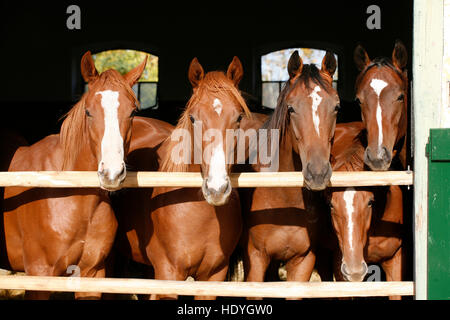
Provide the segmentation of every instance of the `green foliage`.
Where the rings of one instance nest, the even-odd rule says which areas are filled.
[[[148,55],[148,60],[144,71],[139,81],[141,82],[158,81],[158,57],[141,51],[122,49],[110,50],[101,52],[93,55],[95,65],[99,73],[112,68],[123,74],[125,74],[143,61],[146,55]]]

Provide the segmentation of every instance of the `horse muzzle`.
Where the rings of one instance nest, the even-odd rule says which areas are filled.
[[[341,272],[344,277],[345,280],[348,281],[355,282],[359,282],[363,281],[368,271],[368,267],[365,261],[363,261],[360,267],[356,268],[349,268],[345,262],[342,262],[341,267]]]
[[[104,190],[111,191],[115,191],[121,189],[121,186],[126,177],[126,171],[125,164],[124,163],[116,170],[107,169],[104,165],[100,165],[99,169],[97,173],[99,178],[100,184],[100,188]]]
[[[205,199],[209,204],[215,206],[219,206],[223,205],[227,203],[232,190],[231,181],[229,177],[227,176],[224,184],[217,188],[212,188],[208,186],[208,178],[203,178],[202,188],[202,192]]]
[[[374,154],[373,150],[369,147],[367,147],[364,154],[364,163],[369,166],[371,170],[376,171],[384,171],[388,170],[391,164],[392,158],[392,152],[388,151],[386,147],[381,147],[381,148],[377,150],[376,154]]]
[[[308,163],[305,170],[303,170],[304,180],[305,187],[310,190],[317,191],[324,190],[327,186],[330,180],[332,173],[331,164],[330,166],[329,162],[319,167],[311,165],[311,163]]]

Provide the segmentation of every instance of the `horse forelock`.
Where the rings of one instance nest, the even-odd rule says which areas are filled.
[[[193,128],[189,115],[193,108],[197,105],[204,95],[207,95],[225,101],[230,98],[235,100],[240,106],[247,117],[251,119],[251,113],[245,101],[237,88],[227,77],[222,71],[211,71],[206,74],[197,87],[188,101],[184,110],[173,132],[174,132],[178,129],[186,130],[193,138],[192,132]],[[182,162],[177,164],[172,161],[171,156],[173,148],[181,142],[172,140],[172,134],[166,140],[168,144],[167,152],[164,154],[164,158],[162,159],[161,170],[168,172],[185,172],[189,169],[189,164]],[[187,151],[190,147],[186,146],[182,149]],[[188,142],[183,139],[183,144]]]
[[[386,57],[377,57],[370,62],[359,74],[356,79],[355,86],[355,90],[357,91],[361,83],[368,71],[376,67],[379,69],[382,68],[387,68],[395,72],[395,73],[401,80],[404,87],[407,88],[408,82],[408,78],[406,72],[402,72],[396,67],[394,65],[390,59]]]
[[[99,86],[103,87],[116,86],[124,89],[127,95],[134,103],[137,109],[140,109],[140,104],[131,86],[127,84],[121,74],[116,70],[112,69],[108,69],[99,75],[98,79],[94,80],[92,86],[94,87]]]
[[[248,118],[251,118],[251,113],[244,99],[236,86],[227,77],[224,72],[218,71],[213,71],[206,74],[193,94],[186,108],[187,109],[195,104],[190,101],[193,99],[200,99],[204,95],[211,96],[220,100],[233,99],[237,102],[244,112]]]

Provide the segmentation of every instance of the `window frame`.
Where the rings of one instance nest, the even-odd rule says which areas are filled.
[[[125,41],[112,41],[114,42],[93,43],[80,46],[76,46],[72,48],[71,81],[71,93],[72,103],[76,103],[84,93],[85,82],[81,74],[81,69],[80,64],[81,58],[85,52],[90,51],[94,54],[104,51],[113,50],[124,49],[140,51],[154,55],[158,57],[158,81],[146,81],[145,83],[157,83],[156,92],[156,105],[142,110],[154,110],[158,108],[159,104],[159,94],[161,67],[161,55],[158,47],[148,44]],[[139,99],[140,86],[138,82],[138,91],[137,98]]]
[[[262,81],[262,70],[261,59],[264,55],[281,50],[296,48],[306,48],[322,50],[329,50],[338,56],[338,78],[336,90],[341,97],[346,90],[346,80],[344,47],[340,45],[326,42],[310,41],[287,41],[283,42],[278,42],[261,45],[256,47],[253,51],[253,84],[252,82],[253,91],[259,99],[259,104],[263,110],[275,110],[271,108],[263,106],[262,101],[262,89],[263,83],[275,83],[280,81]],[[281,81],[283,83],[286,81]]]

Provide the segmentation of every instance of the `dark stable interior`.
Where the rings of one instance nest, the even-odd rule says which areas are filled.
[[[110,49],[132,49],[145,51],[159,56],[158,109],[140,111],[137,115],[157,118],[175,124],[192,92],[187,75],[189,64],[194,57],[198,58],[205,71],[226,70],[234,56],[238,56],[244,67],[244,75],[239,88],[253,98],[247,101],[252,111],[268,113],[272,110],[261,107],[261,55],[281,49],[299,47],[328,49],[338,54],[339,72],[338,91],[341,101],[338,123],[361,120],[359,105],[355,101],[354,84],[358,71],[353,61],[353,51],[358,43],[362,44],[372,59],[379,56],[391,57],[396,39],[402,40],[408,51],[408,77],[412,80],[412,61],[413,0],[383,1],[376,0],[328,1],[300,1],[290,2],[280,1],[260,2],[242,7],[244,3],[214,2],[207,6],[185,3],[183,8],[173,4],[164,8],[157,7],[154,1],[118,4],[104,1],[92,1],[78,4],[81,9],[81,30],[67,30],[67,6],[77,3],[64,1],[44,3],[40,1],[26,4],[18,1],[5,1],[0,4],[0,57],[2,73],[0,77],[0,107],[2,111],[0,128],[12,129],[22,135],[31,144],[50,134],[59,132],[63,116],[81,98],[83,83],[79,66],[82,55],[88,50],[94,53]],[[375,4],[381,8],[381,30],[370,30],[365,26],[369,15],[366,11],[368,6]],[[410,190],[406,199],[406,222],[412,219],[412,195]],[[412,263],[411,254],[407,259]],[[411,136],[408,132],[408,144]]]
[[[353,51],[358,43],[362,44],[371,58],[382,56],[391,57],[395,39],[402,40],[409,52],[408,70],[411,70],[412,34],[412,1],[339,1],[324,1],[319,4],[309,1],[262,3],[252,7],[229,2],[208,7],[191,5],[174,9],[160,8],[150,1],[119,7],[107,2],[88,2],[79,4],[81,11],[81,30],[68,30],[66,26],[68,2],[29,4],[11,1],[3,2],[0,12],[0,60],[2,64],[2,74],[0,78],[0,105],[2,109],[1,126],[18,130],[31,144],[49,134],[58,132],[61,124],[60,118],[76,103],[82,94],[83,82],[79,67],[81,56],[88,50],[95,52],[117,48],[147,51],[159,57],[158,109],[142,111],[139,115],[153,117],[175,124],[191,93],[191,87],[187,77],[189,63],[194,57],[198,58],[206,72],[217,69],[225,71],[234,56],[239,56],[244,68],[244,75],[239,88],[255,98],[247,100],[253,112],[269,112],[261,108],[261,55],[272,51],[293,47],[306,47],[332,50],[338,54],[339,74],[338,90],[342,106],[337,122],[360,120],[359,106],[354,102],[354,84],[358,72],[353,61]],[[365,12],[370,4],[377,4],[381,10],[381,30],[369,30],[366,26],[366,21],[370,15]]]

